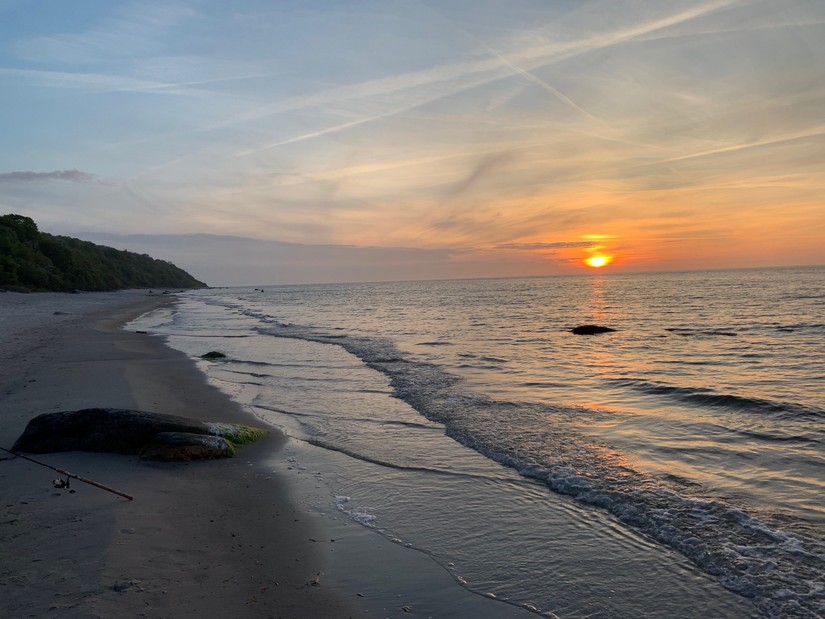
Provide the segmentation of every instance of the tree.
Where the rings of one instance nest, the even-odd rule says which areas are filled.
[[[33,220],[20,214],[0,215],[0,286],[40,290],[68,291],[73,290],[99,291],[129,288],[156,288],[170,287],[185,288],[202,287],[206,285],[171,263],[131,252],[119,250],[70,237],[41,233]]]

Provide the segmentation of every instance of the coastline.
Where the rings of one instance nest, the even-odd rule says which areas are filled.
[[[262,616],[353,616],[357,608],[333,589],[311,584],[324,569],[323,552],[310,540],[318,536],[314,523],[291,503],[284,479],[265,466],[266,459],[283,447],[284,437],[271,427],[269,437],[243,448],[235,459],[173,464],[146,463],[135,456],[75,452],[39,455],[37,459],[134,495],[134,502],[76,482],[73,494],[52,488],[53,472],[10,456],[0,462],[0,535],[3,559],[0,571],[0,615],[15,616],[107,617]],[[4,348],[0,361],[0,444],[10,447],[30,418],[44,412],[99,406],[135,408],[216,421],[255,423],[237,404],[210,384],[187,356],[166,346],[162,339],[119,329],[126,321],[173,301],[172,296],[148,295],[144,290],[117,293],[21,295],[10,293],[0,294]]]
[[[323,507],[314,476],[297,474],[305,466],[327,470],[350,464],[320,448],[287,438],[279,429],[263,422],[212,384],[189,356],[167,345],[164,338],[122,329],[132,319],[175,302],[174,296],[126,290],[118,293],[59,294],[0,294],[0,334],[7,345],[0,350],[0,445],[10,447],[31,419],[40,413],[98,406],[131,408],[264,427],[271,433],[263,439],[242,447],[235,458],[187,463],[143,462],[138,456],[75,452],[36,455],[36,459],[135,496],[132,502],[76,481],[71,493],[51,487],[55,472],[4,453],[0,458],[0,616],[31,616],[168,618],[198,616],[265,617],[477,617],[488,619],[535,616],[533,612],[471,592],[426,554],[401,546]]]
[[[277,293],[268,301],[258,293],[247,297],[243,288],[182,295],[175,316],[163,311],[133,322],[129,327],[164,336],[171,347],[184,351],[208,376],[210,381],[259,418],[290,436],[285,448],[271,459],[271,466],[296,484],[292,494],[306,513],[322,521],[330,537],[313,540],[329,551],[330,561],[322,585],[365,594],[361,601],[380,611],[380,616],[406,616],[398,610],[407,607],[424,616],[513,616],[517,613],[602,616],[699,617],[709,616],[750,617],[758,614],[749,599],[733,594],[672,549],[649,541],[644,535],[622,526],[614,516],[579,504],[453,440],[440,425],[428,421],[389,385],[388,377],[369,365],[368,342],[376,342],[380,358],[399,358],[384,347],[385,324],[368,325],[376,340],[358,339],[358,355],[348,352],[346,337],[320,342],[287,328],[286,338],[273,325],[272,315],[291,324],[322,319],[301,301],[290,315],[287,301]],[[337,316],[359,316],[358,308],[330,303],[332,325]],[[429,371],[418,377],[415,394],[440,381]],[[227,358],[217,362],[197,360],[210,349],[224,352]],[[440,569],[427,581],[420,574],[435,565]],[[414,372],[416,366],[411,362],[401,367]],[[427,557],[413,566],[412,557]],[[474,415],[486,409],[473,407]]]

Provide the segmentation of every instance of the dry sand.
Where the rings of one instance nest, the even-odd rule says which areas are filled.
[[[237,458],[217,461],[169,464],[142,462],[138,457],[74,452],[42,455],[38,459],[134,495],[133,502],[73,480],[71,493],[51,486],[57,473],[3,453],[0,463],[0,617],[346,617],[365,612],[332,588],[318,585],[315,577],[325,569],[322,550],[310,540],[321,536],[316,524],[290,502],[284,480],[263,463],[282,446],[284,438],[275,430],[268,438],[243,448]],[[32,417],[45,412],[101,406],[143,409],[216,421],[255,422],[223,393],[210,386],[188,357],[165,346],[162,339],[120,330],[122,323],[172,299],[168,296],[133,291],[95,294],[0,294],[0,446],[10,447]]]

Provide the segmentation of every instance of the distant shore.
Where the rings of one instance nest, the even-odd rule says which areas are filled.
[[[36,456],[40,460],[134,495],[132,502],[80,483],[72,484],[73,493],[51,487],[56,473],[4,453],[0,458],[0,535],[3,560],[0,564],[0,615],[10,617],[43,616],[82,617],[181,617],[204,616],[253,617],[348,617],[357,611],[332,589],[313,585],[313,580],[323,569],[323,554],[311,540],[319,534],[288,499],[284,481],[265,467],[265,458],[280,449],[284,438],[275,430],[266,439],[245,447],[235,459],[181,464],[152,464],[133,456],[73,452]],[[122,330],[119,326],[140,314],[170,302],[173,298],[141,291],[71,295],[57,293],[0,295],[0,335],[4,344],[0,352],[0,445],[9,448],[31,418],[44,412],[99,406],[134,408],[188,416],[211,421],[250,422],[250,416],[218,390],[208,385],[190,358],[165,346],[161,339]]]

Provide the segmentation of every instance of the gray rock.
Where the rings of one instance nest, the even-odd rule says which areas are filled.
[[[142,453],[143,459],[161,461],[183,461],[229,457],[235,454],[234,448],[224,437],[182,432],[161,432],[154,437]]]
[[[65,451],[82,451],[136,454],[141,453],[154,437],[161,432],[181,432],[207,435],[211,434],[209,426],[201,421],[176,416],[125,409],[92,408],[86,409],[42,414],[31,420],[23,433],[14,444],[12,450],[33,453],[47,453]]]
[[[128,409],[94,408],[43,414],[32,419],[11,450],[32,453],[47,453],[65,451],[85,451],[130,454],[141,454],[147,459],[166,461],[180,461],[234,456],[236,447],[256,440],[267,434],[266,430],[237,424],[209,423],[183,417]]]

